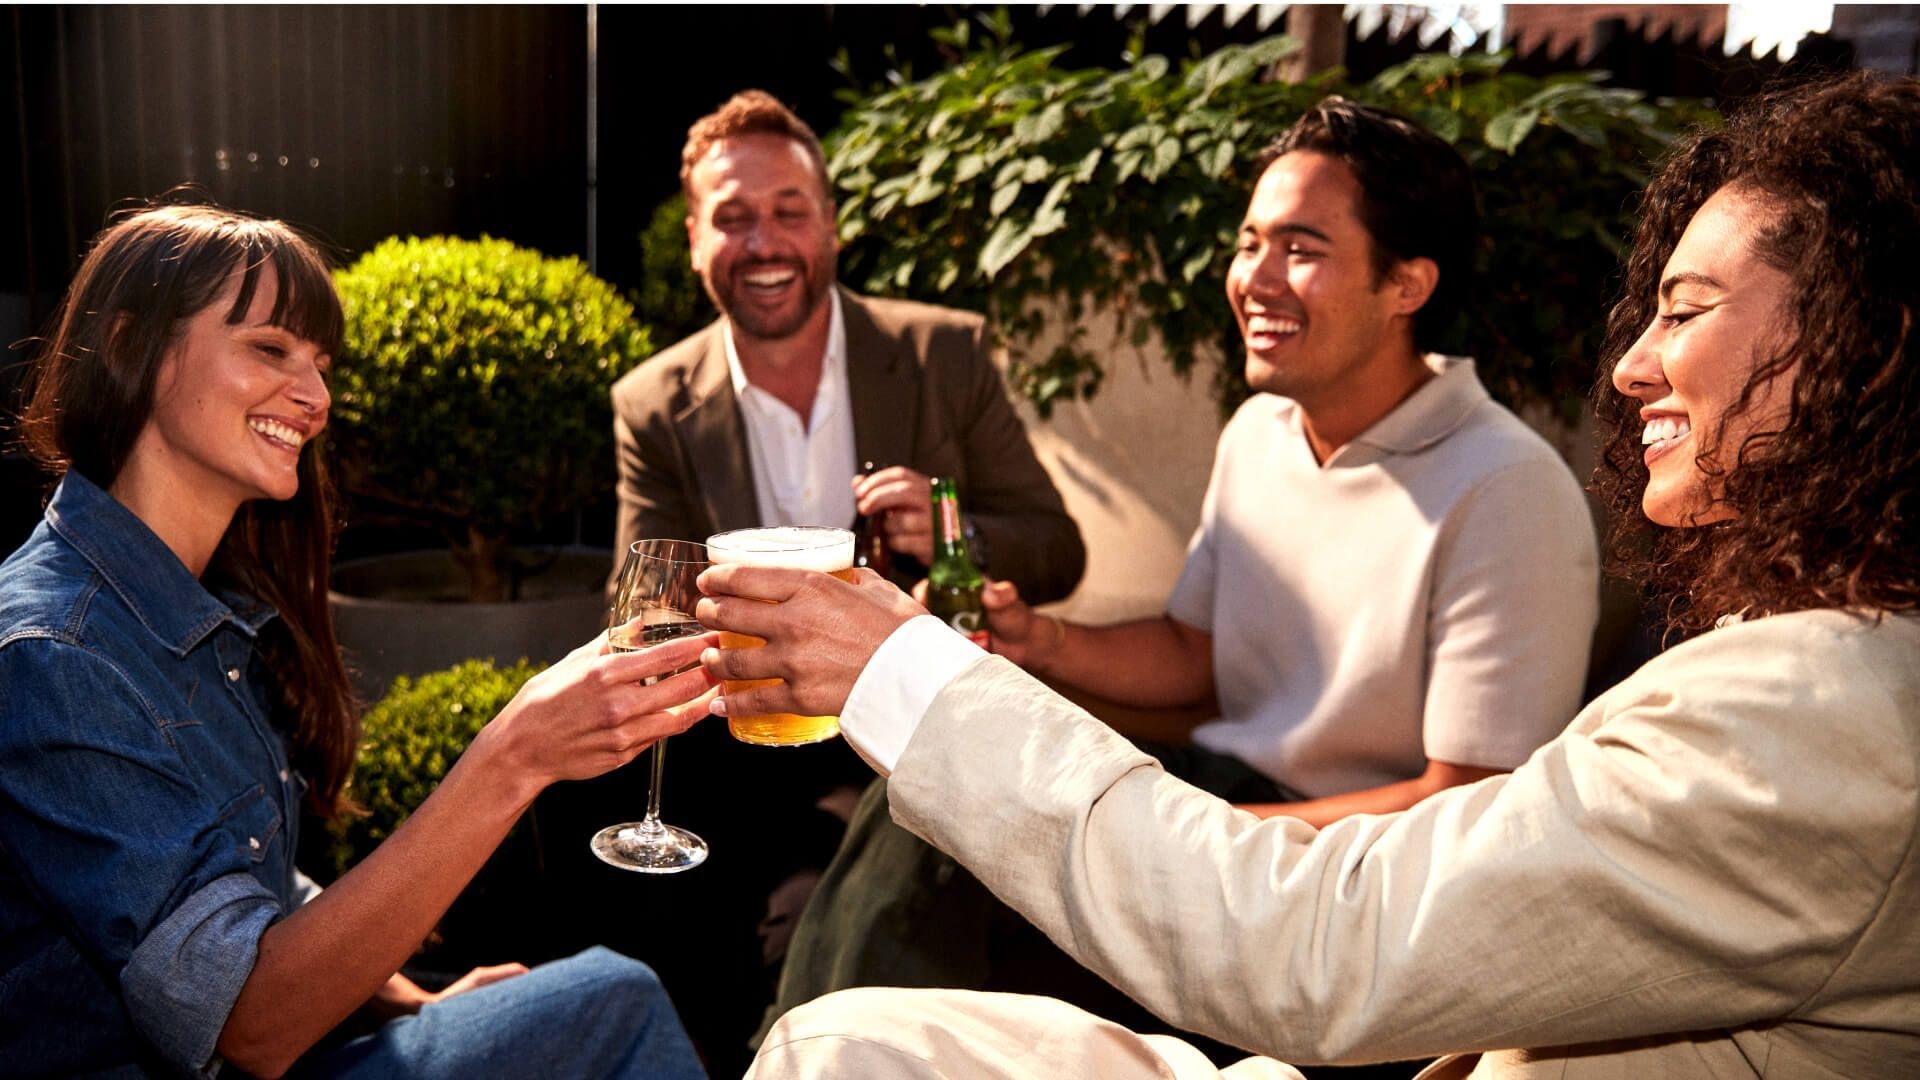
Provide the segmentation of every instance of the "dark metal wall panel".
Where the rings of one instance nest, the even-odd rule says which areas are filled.
[[[17,151],[29,165],[13,171],[9,239],[19,236],[30,260],[6,259],[0,270],[0,292],[46,291],[62,284],[87,240],[113,209],[194,182],[220,203],[297,222],[352,253],[395,233],[488,232],[559,254],[584,252],[585,11],[582,7],[208,6],[14,8]]]
[[[586,13],[584,6],[16,6],[0,20],[0,82],[13,100],[0,166],[0,348],[41,331],[88,242],[114,211],[191,182],[224,205],[295,222],[349,258],[391,234],[489,233],[554,254],[585,254]],[[10,418],[27,349],[0,352],[0,555],[13,548],[38,516],[40,483],[14,444]]]

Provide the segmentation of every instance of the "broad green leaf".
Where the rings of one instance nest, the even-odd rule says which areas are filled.
[[[1232,164],[1236,153],[1236,147],[1229,141],[1223,140],[1214,143],[1202,156],[1203,168],[1207,176],[1217,178],[1224,176]]]
[[[1522,107],[1528,107],[1540,111],[1545,111],[1556,105],[1578,98],[1597,96],[1594,88],[1583,82],[1563,82],[1550,85],[1538,91],[1519,103]]]
[[[1068,177],[1060,177],[1052,184],[1044,197],[1036,213],[1043,214],[1052,210],[1062,202],[1072,187],[1072,179]]]
[[[947,193],[947,185],[935,176],[921,175],[904,197],[904,206],[913,207],[924,205]]]
[[[1121,150],[1150,145],[1166,137],[1167,129],[1162,125],[1150,122],[1137,125],[1122,133],[1114,144],[1116,149]]]
[[[1587,145],[1599,149],[1606,149],[1609,145],[1609,141],[1604,130],[1597,125],[1579,117],[1553,112],[1550,116],[1550,122]]]
[[[1074,180],[1079,183],[1086,183],[1092,179],[1103,157],[1103,149],[1096,147],[1087,153],[1076,166]]]
[[[1415,118],[1420,124],[1450,144],[1457,143],[1463,132],[1463,120],[1458,112],[1435,106],[1429,106],[1416,111]]]
[[[1189,283],[1194,282],[1211,265],[1216,253],[1203,247],[1188,255],[1181,265],[1180,272],[1182,279]]]
[[[1067,119],[1066,109],[1058,103],[1054,103],[1043,110],[1036,118],[1029,140],[1034,143],[1046,143],[1056,138],[1065,127]]]
[[[1165,77],[1169,69],[1169,61],[1164,57],[1156,54],[1145,56],[1135,64],[1132,72],[1140,82],[1156,82]]]
[[[1003,216],[1018,198],[1024,186],[1018,180],[998,187],[994,191],[989,204],[990,213],[996,217]]]
[[[1026,250],[1031,238],[1031,223],[1016,218],[1008,217],[998,221],[983,246],[978,261],[979,270],[983,277],[992,279],[1011,262]]]
[[[970,153],[961,157],[956,164],[953,178],[956,185],[964,184],[978,177],[986,168],[989,163],[987,156],[982,153]]]
[[[937,173],[950,157],[951,152],[945,145],[935,144],[928,147],[926,152],[919,161],[916,171],[921,177],[930,177]]]
[[[1513,154],[1521,142],[1533,128],[1539,119],[1539,112],[1525,108],[1514,108],[1495,116],[1486,126],[1484,136],[1486,142],[1491,148]]]
[[[1154,148],[1152,160],[1142,167],[1142,176],[1150,181],[1158,180],[1162,176],[1178,162],[1181,152],[1179,140],[1171,136],[1160,141]]]

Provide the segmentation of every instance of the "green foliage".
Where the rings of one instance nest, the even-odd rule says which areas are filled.
[[[656,208],[646,229],[639,236],[643,281],[635,295],[635,307],[660,341],[669,343],[684,338],[712,321],[717,315],[696,274],[692,270],[685,222],[687,211],[684,194],[676,193]]]
[[[361,743],[348,794],[365,809],[365,815],[344,815],[331,823],[333,872],[338,876],[363,858],[382,842],[427,798],[484,725],[541,669],[523,661],[503,671],[485,660],[471,660],[446,670],[425,675],[416,680],[401,676],[363,719]]]
[[[1024,355],[1044,326],[1033,302],[1057,295],[1076,325],[1091,305],[1113,309],[1136,344],[1157,328],[1178,371],[1188,372],[1205,344],[1219,348],[1227,360],[1217,380],[1224,408],[1243,398],[1242,349],[1223,290],[1258,151],[1321,97],[1333,92],[1400,112],[1439,133],[1463,153],[1479,183],[1485,222],[1477,299],[1445,344],[1478,357],[1483,377],[1506,400],[1575,401],[1588,382],[1631,203],[1648,161],[1670,141],[1680,121],[1705,110],[1647,103],[1637,93],[1600,87],[1595,73],[1537,78],[1502,71],[1506,57],[1422,56],[1358,85],[1334,71],[1300,84],[1262,81],[1263,73],[1299,46],[1284,35],[1179,63],[1147,55],[1121,70],[1061,70],[1058,49],[1025,50],[1008,42],[1004,21],[986,20],[987,38],[932,78],[880,87],[856,98],[829,140],[829,166],[840,197],[843,276],[868,290],[990,311],[1014,354],[1013,382],[1046,414],[1053,402],[1095,392],[1102,368],[1074,334],[1048,357]],[[950,46],[967,46],[965,25],[941,39]]]
[[[612,489],[610,385],[652,351],[648,332],[614,288],[589,273],[580,259],[552,259],[500,240],[435,237],[388,239],[335,277],[347,315],[345,341],[335,364],[333,419],[349,488],[381,499],[451,531],[471,526],[485,532],[540,525]]]

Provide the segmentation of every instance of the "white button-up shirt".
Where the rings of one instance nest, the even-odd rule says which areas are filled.
[[[740,361],[729,322],[724,333],[725,351],[746,434],[756,499],[762,525],[812,525],[844,527],[853,521],[857,509],[850,482],[857,466],[847,369],[846,336],[838,290],[829,291],[830,323],[820,380],[809,417],[805,420],[785,402],[750,383]]]

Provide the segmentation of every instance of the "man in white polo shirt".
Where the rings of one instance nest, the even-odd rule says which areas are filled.
[[[994,650],[1057,685],[1139,708],[1205,716],[1197,707],[1217,701],[1217,717],[1190,729],[1190,745],[1152,748],[1171,773],[1264,816],[1285,814],[1320,826],[1350,814],[1402,811],[1432,793],[1514,768],[1561,729],[1579,704],[1598,599],[1598,563],[1591,519],[1576,481],[1555,451],[1485,393],[1470,361],[1423,352],[1460,309],[1476,234],[1471,176],[1456,151],[1428,132],[1385,113],[1329,98],[1269,148],[1243,224],[1226,289],[1246,345],[1248,382],[1257,392],[1226,425],[1190,557],[1163,616],[1108,626],[1078,626],[1032,612],[1005,582],[988,589]],[[1089,975],[1080,989],[1024,982],[1013,967],[1033,964],[1038,935],[1012,939],[988,922],[1001,910],[960,872],[926,870],[952,862],[866,806],[799,928],[774,1013],[848,985],[920,985],[1037,989],[1078,999],[1106,989]]]

